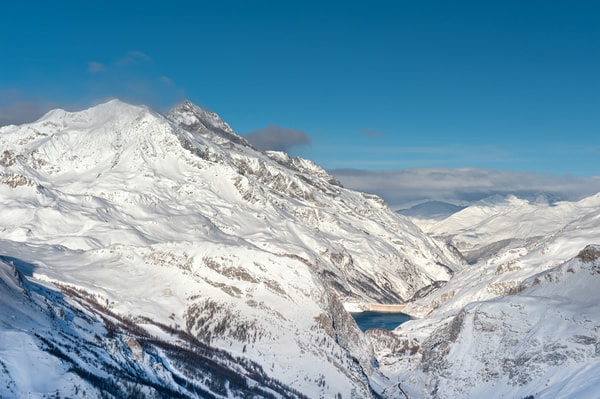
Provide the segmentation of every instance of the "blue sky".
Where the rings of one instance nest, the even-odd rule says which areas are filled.
[[[403,170],[417,168],[466,168],[588,177],[600,175],[600,3],[596,1],[263,1],[55,1],[4,2],[0,27],[0,122],[19,122],[36,117],[50,107],[82,108],[112,97],[165,109],[184,98],[217,112],[240,134],[258,131],[294,155],[306,157],[329,169]]]

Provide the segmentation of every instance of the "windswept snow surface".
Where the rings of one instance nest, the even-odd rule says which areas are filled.
[[[337,181],[314,163],[281,153],[256,151],[214,113],[184,102],[164,117],[142,106],[133,106],[114,100],[80,112],[51,111],[35,123],[0,128],[0,250],[5,270],[0,281],[3,337],[0,350],[1,395],[40,397],[57,392],[75,396],[75,386],[94,398],[109,384],[114,396],[133,391],[148,395],[177,392],[184,397],[234,397],[253,389],[256,396],[371,397],[367,376],[373,374],[373,348],[343,307],[343,301],[397,303],[410,299],[418,290],[449,278],[463,267],[452,249],[429,237],[407,219],[394,213],[377,197],[344,189]],[[206,355],[223,374],[241,376],[243,382],[212,386],[207,382],[214,373],[195,364],[195,345],[203,345],[208,354],[226,353],[225,363],[216,355]],[[3,312],[18,308],[15,296],[23,295],[32,311]],[[58,317],[35,311],[57,306]],[[82,352],[66,353],[65,346],[86,348]],[[18,345],[28,348],[21,357],[13,348]],[[27,288],[14,287],[11,274]],[[46,376],[35,381],[27,372]]]

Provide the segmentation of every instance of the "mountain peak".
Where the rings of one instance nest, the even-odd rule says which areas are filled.
[[[149,162],[151,158],[164,157],[168,150],[165,143],[178,144],[177,136],[171,134],[172,126],[164,117],[144,106],[133,105],[114,99],[80,111],[70,112],[60,109],[50,111],[37,121],[26,125],[3,128],[0,138],[0,146],[15,159],[15,167],[21,164],[20,168],[32,169],[48,178],[52,175],[73,176],[78,173],[78,179],[82,179],[84,175],[90,179],[120,166],[138,169]]]
[[[224,144],[222,138],[233,143],[249,147],[252,147],[248,141],[234,132],[232,128],[216,113],[207,109],[198,106],[186,99],[170,110],[167,114],[168,118],[188,131],[196,132],[217,142],[217,144]]]
[[[122,101],[118,99],[112,99],[105,102],[97,104],[86,109],[75,111],[70,111],[60,108],[53,109],[49,111],[36,121],[31,123],[43,123],[66,124],[70,125],[75,124],[86,124],[95,123],[99,125],[112,118],[117,117],[123,119],[133,115],[137,115],[141,112],[150,112],[146,106],[142,105],[133,105]]]

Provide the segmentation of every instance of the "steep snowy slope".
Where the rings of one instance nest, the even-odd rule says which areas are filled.
[[[421,357],[413,381],[422,379],[427,397],[454,398],[492,397],[505,398],[595,398],[600,387],[600,338],[598,334],[600,323],[600,311],[597,304],[600,299],[600,246],[588,246],[575,258],[557,267],[526,280],[515,295],[482,302],[474,302],[465,307],[444,327],[436,329],[421,345]]]
[[[94,298],[116,317],[126,318],[158,340],[166,333],[159,326],[169,326],[216,350],[223,350],[231,357],[262,367],[265,377],[281,381],[281,389],[296,390],[308,396],[370,397],[371,393],[366,376],[372,373],[372,348],[343,307],[341,301],[400,302],[410,298],[416,291],[436,282],[448,280],[461,263],[450,250],[424,235],[413,223],[389,210],[379,198],[346,190],[316,164],[281,153],[256,151],[215,114],[184,102],[165,117],[142,107],[128,105],[115,100],[75,114],[55,109],[31,125],[0,127],[0,254],[16,261],[14,267],[34,284],[55,283],[65,287],[66,302],[78,301],[77,297]],[[31,389],[10,372],[6,383],[16,389]],[[95,316],[91,330],[109,329],[101,316]],[[32,321],[32,329],[45,328],[46,319]],[[43,389],[63,390],[64,379]],[[251,387],[255,378],[240,369]],[[27,367],[17,359],[10,367]],[[84,340],[101,346],[97,338]],[[55,362],[62,359],[50,350]],[[165,383],[170,390],[182,387]],[[7,299],[0,306],[11,306]],[[232,393],[212,392],[217,396]]]
[[[0,320],[3,338],[0,342],[0,396],[4,398],[42,398],[56,395],[60,397],[93,398],[97,397],[142,398],[164,397],[173,398],[199,397],[203,398],[260,396],[303,398],[300,393],[269,377],[259,365],[246,359],[233,357],[227,353],[200,342],[192,336],[147,318],[136,320],[110,312],[106,304],[80,290],[43,284],[22,273],[19,269],[30,271],[34,266],[18,259],[3,257],[0,261]]]

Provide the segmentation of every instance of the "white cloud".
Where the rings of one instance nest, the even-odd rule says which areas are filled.
[[[165,85],[170,87],[174,87],[175,85],[174,81],[170,78],[166,76],[161,76],[159,79],[160,82]]]
[[[158,69],[152,58],[147,54],[141,51],[130,51],[104,63],[93,61],[88,63],[88,72],[95,77],[86,85],[88,92],[86,97],[97,100],[111,98],[118,98],[126,102],[146,104],[161,109],[165,109],[184,98],[184,91],[176,85],[173,79]]]
[[[141,51],[130,51],[124,56],[117,60],[116,64],[120,66],[124,66],[133,64],[139,62],[151,62],[152,58],[146,54]]]
[[[88,72],[92,73],[92,74],[101,72],[102,71],[106,68],[104,66],[102,63],[94,61],[88,63]]]
[[[397,209],[414,202],[428,199],[455,202],[472,202],[496,194],[504,195],[513,194],[523,197],[533,197],[542,194],[565,200],[576,200],[600,192],[600,176],[594,177],[555,176],[555,175],[470,168],[418,168],[414,169],[376,171],[372,170],[342,169],[330,170],[346,187],[379,195],[393,208]]]

